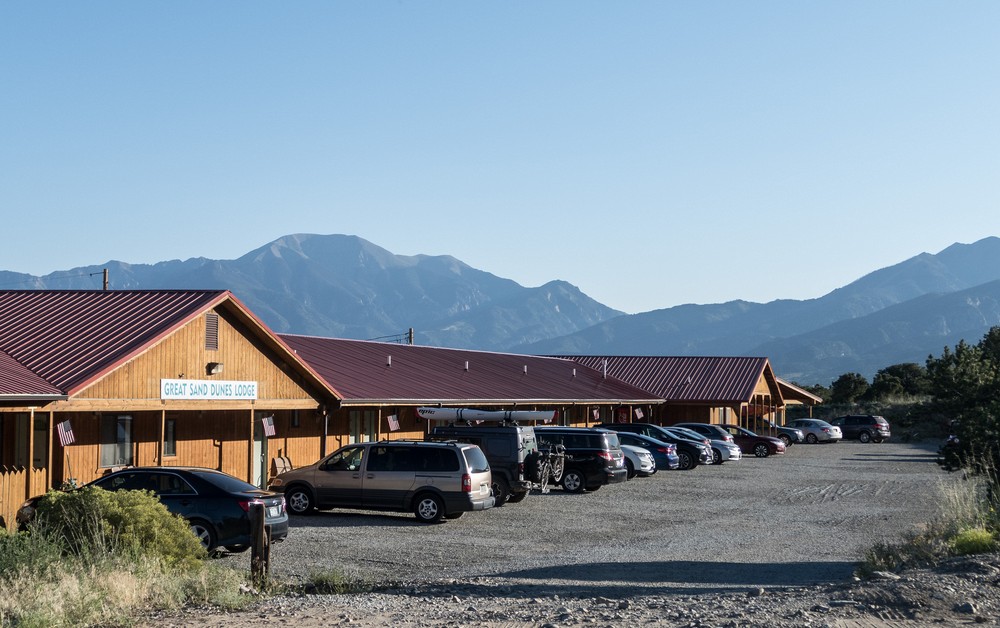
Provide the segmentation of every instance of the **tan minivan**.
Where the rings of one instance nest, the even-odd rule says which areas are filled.
[[[308,514],[315,509],[344,508],[404,512],[412,511],[419,521],[430,523],[457,518],[467,511],[485,510],[494,506],[491,471],[483,451],[477,445],[451,442],[382,441],[347,445],[314,464],[280,474],[271,480],[269,489],[284,492],[289,512],[298,515]]]

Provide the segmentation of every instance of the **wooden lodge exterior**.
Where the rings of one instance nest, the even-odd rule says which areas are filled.
[[[157,291],[0,291],[0,515],[10,527],[17,508],[26,498],[70,482],[84,484],[120,466],[198,466],[218,469],[262,487],[283,465],[303,466],[347,443],[387,439],[423,439],[431,426],[416,413],[419,407],[555,411],[557,424],[579,426],[630,420],[669,424],[685,421],[749,424],[757,417],[776,418],[788,402],[814,404],[822,400],[775,377],[767,358],[700,358],[605,356],[546,357],[291,335],[275,334],[228,291],[165,290]]]
[[[728,423],[757,429],[757,419],[770,419],[781,425],[780,415],[786,404],[784,397],[781,382],[775,375],[767,358],[759,357],[676,357],[654,356],[572,356],[573,361],[599,370],[647,391],[663,399],[663,403],[653,408],[651,413],[641,420],[666,425],[683,422]],[[639,421],[633,413],[627,420]]]
[[[25,498],[72,481],[82,485],[119,466],[198,466],[218,469],[261,486],[266,482],[270,462],[281,452],[314,459],[319,453],[321,409],[336,404],[336,392],[228,291],[0,291],[0,514],[10,526],[17,507]],[[268,438],[271,426],[280,439]]]
[[[360,441],[388,439],[423,439],[431,426],[416,414],[419,407],[475,408],[485,410],[554,410],[559,424],[585,426],[640,409],[648,412],[662,402],[656,395],[567,359],[514,354],[292,335],[281,335],[282,339],[326,380],[335,386],[340,399],[338,407],[330,412],[331,445],[338,446]],[[298,467],[303,461],[293,459],[292,464]]]

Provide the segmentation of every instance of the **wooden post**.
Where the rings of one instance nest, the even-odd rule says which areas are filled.
[[[252,544],[251,551],[251,580],[255,588],[259,591],[265,591],[269,582],[270,531],[265,524],[265,505],[259,502],[250,504],[249,516],[251,527]]]

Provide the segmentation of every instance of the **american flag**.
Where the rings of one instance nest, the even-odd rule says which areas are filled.
[[[264,432],[267,437],[272,437],[276,435],[274,423],[273,416],[265,416],[262,420]]]
[[[387,416],[388,426],[389,424],[390,431],[396,431],[400,429],[399,422],[397,416],[393,414]]]
[[[57,430],[61,446],[65,447],[75,442],[75,437],[69,420],[68,419],[57,424]]]

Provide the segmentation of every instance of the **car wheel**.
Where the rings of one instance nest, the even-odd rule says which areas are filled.
[[[529,492],[525,491],[520,492],[512,492],[508,500],[509,503],[518,503],[522,501],[527,497],[528,493]]]
[[[494,507],[500,507],[507,503],[511,495],[510,491],[510,487],[507,480],[500,476],[496,476],[493,480],[492,488],[493,494],[495,500]]]
[[[871,434],[867,431],[861,431],[858,437],[859,441],[863,443],[869,443],[872,439]]]
[[[190,521],[190,528],[192,532],[198,539],[203,549],[210,552],[215,548],[215,535],[212,526],[203,520],[195,519]]]
[[[426,493],[419,496],[414,505],[414,513],[417,519],[424,523],[438,523],[444,515],[444,505],[440,497],[432,494]]]
[[[879,436],[876,436],[872,439],[874,443],[882,443],[884,439],[883,438]]]
[[[720,450],[713,448],[712,452],[713,458],[713,464],[720,465],[723,463],[722,455]]]
[[[286,494],[287,507],[289,512],[296,515],[305,515],[311,513],[315,506],[313,498],[309,490],[303,487],[296,487],[289,490]]]
[[[574,469],[564,471],[561,481],[562,486],[564,490],[573,493],[579,493],[585,491],[585,479],[581,473]]]
[[[760,443],[754,446],[754,455],[761,458],[769,456],[770,452],[768,445]]]
[[[630,459],[626,459],[625,462],[626,463],[627,479],[631,480],[635,477],[636,473],[634,465]]]
[[[816,435],[811,433],[806,436],[806,442],[811,444],[815,444],[818,440]]]
[[[250,544],[240,544],[238,545],[229,545],[225,546],[226,550],[231,553],[241,553],[246,551],[250,549]]]
[[[785,444],[786,448],[791,446],[792,444],[792,440],[789,436],[785,434],[780,434],[779,437],[782,441]]]
[[[686,452],[678,451],[679,464],[678,469],[683,470],[689,470],[694,468],[695,464],[694,459],[691,455]]]

